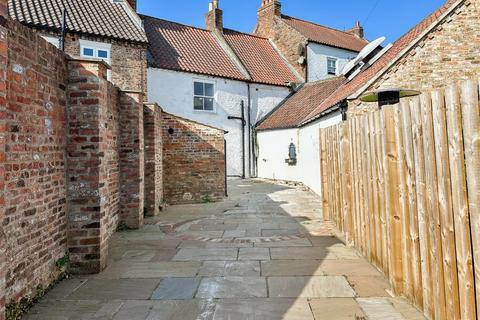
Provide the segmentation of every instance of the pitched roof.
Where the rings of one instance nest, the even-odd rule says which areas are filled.
[[[347,80],[343,77],[336,77],[324,80],[305,84],[300,90],[293,95],[275,110],[258,126],[258,130],[265,130],[287,128],[294,128],[301,124],[305,118],[307,116],[318,106],[318,102],[322,101],[330,95]]]
[[[348,50],[356,52],[360,52],[368,43],[366,39],[361,39],[354,35],[346,32],[334,29],[306,21],[284,15],[282,15],[282,20],[290,26],[295,29],[310,41],[330,46]]]
[[[146,33],[150,44],[150,52],[153,57],[153,65],[158,68],[180,71],[190,72],[241,80],[247,80],[245,76],[235,65],[231,59],[217,41],[212,33],[206,30],[180,24],[147,16],[142,16]]]
[[[152,65],[157,68],[209,75],[245,81],[249,80],[258,83],[284,86],[289,82],[299,80],[288,66],[286,62],[267,39],[249,35],[232,30],[224,29],[224,37],[227,49],[223,48],[215,34],[207,30],[147,16],[142,16],[145,28],[150,45],[150,52],[153,58]],[[240,69],[242,65],[245,69],[244,73]],[[239,63],[234,63],[237,57]]]
[[[250,75],[253,82],[277,85],[284,85],[289,82],[294,82],[299,80],[294,74],[288,66],[286,62],[274,48],[268,39],[258,37],[228,29],[224,29],[224,38],[240,60]]]
[[[62,13],[65,8],[67,11],[67,28],[69,32],[111,38],[126,41],[146,43],[147,39],[144,31],[141,25],[135,20],[133,11],[129,12],[124,4],[110,0],[8,0],[9,15],[14,19],[20,22],[33,27],[46,29],[59,32],[62,24]]]
[[[313,121],[320,117],[321,113],[343,101],[380,75],[382,70],[387,67],[398,58],[402,56],[402,52],[407,49],[425,32],[444,14],[450,9],[454,9],[454,4],[460,4],[465,0],[449,0],[437,10],[418,24],[395,42],[391,48],[378,60],[369,68],[365,70],[349,82],[347,82],[341,86],[330,96],[322,102],[304,119],[303,124]]]

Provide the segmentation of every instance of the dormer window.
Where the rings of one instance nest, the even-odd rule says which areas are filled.
[[[337,59],[329,57],[327,59],[327,71],[329,75],[337,75]]]

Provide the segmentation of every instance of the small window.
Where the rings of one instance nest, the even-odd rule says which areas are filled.
[[[336,75],[337,73],[337,59],[331,58],[327,58],[327,70],[329,75]]]
[[[201,111],[214,111],[214,85],[210,83],[194,82],[194,110]]]
[[[94,57],[94,49],[92,48],[83,48],[83,56],[92,57]]]
[[[98,50],[98,58],[107,59],[109,58],[108,51],[104,50]]]

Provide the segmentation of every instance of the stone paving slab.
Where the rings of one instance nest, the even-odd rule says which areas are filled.
[[[404,316],[394,308],[393,304],[386,298],[360,298],[356,300],[364,311],[369,320],[383,320],[387,319],[392,320],[407,320]]]
[[[105,280],[114,279],[145,279],[152,278],[175,277],[192,277],[196,275],[201,266],[201,262],[194,261],[176,262],[169,261],[161,262],[132,262],[125,261],[121,262],[116,262],[107,267],[103,272],[97,275],[90,275],[89,279],[107,279]]]
[[[240,248],[238,259],[239,260],[270,260],[270,253],[269,248]]]
[[[354,297],[355,293],[344,277],[338,276],[315,276],[311,277],[269,277],[268,280],[269,293],[270,297],[293,298],[297,297],[306,298],[318,298],[341,297]]]
[[[386,291],[391,288],[388,282],[383,276],[348,276],[347,279],[353,289],[355,290],[357,297],[367,298],[370,297],[390,297],[390,294]]]
[[[380,276],[381,274],[375,267],[363,259],[353,260],[340,260],[336,259],[334,260],[322,260],[321,262],[320,269],[327,275],[335,275],[358,276]]]
[[[321,299],[313,299],[309,301],[315,319],[338,320],[349,320],[366,319],[365,314],[355,299],[351,298],[325,298]]]
[[[220,300],[217,304],[214,316],[214,320],[314,320],[310,307],[306,299],[258,299],[250,300]]]
[[[107,280],[97,279],[95,280],[89,280],[66,298],[70,300],[145,300],[150,298],[153,292],[160,282],[160,279],[123,279]]]
[[[237,260],[238,254],[238,249],[234,248],[226,248],[204,249],[190,249],[186,248],[179,250],[173,260],[174,261],[216,261],[233,260]]]
[[[310,247],[306,248],[270,248],[272,260],[314,260],[333,259],[337,259],[336,255],[318,247]]]
[[[266,298],[267,294],[266,279],[261,277],[218,277],[214,278],[206,278],[202,279],[196,298],[207,299],[243,298]]]
[[[311,243],[308,239],[304,238],[300,238],[300,239],[281,241],[269,242],[261,242],[259,241],[254,243],[254,246],[257,247],[279,248],[296,247],[312,247]]]
[[[318,260],[273,260],[271,261],[261,261],[261,272],[262,276],[270,277],[273,276],[322,276],[326,274],[320,268],[322,261]]]
[[[168,278],[161,281],[157,289],[153,293],[151,297],[152,300],[184,300],[193,299],[200,283],[200,278]]]

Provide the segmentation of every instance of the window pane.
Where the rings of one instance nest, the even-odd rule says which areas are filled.
[[[204,98],[198,97],[194,97],[194,110],[203,110],[203,106]]]
[[[214,109],[214,99],[212,98],[205,98],[204,105],[204,110],[211,111],[215,110]]]
[[[214,88],[213,84],[211,84],[205,83],[205,96],[212,97],[214,96]]]
[[[83,48],[83,56],[93,57],[94,55],[94,49],[90,48]]]
[[[98,50],[98,57],[104,59],[108,59],[108,51],[104,50]]]
[[[204,88],[203,83],[199,82],[195,82],[194,85],[194,94],[197,95],[203,96],[204,94]]]

